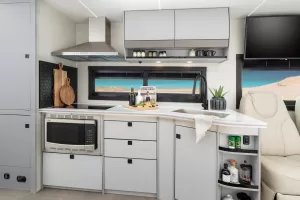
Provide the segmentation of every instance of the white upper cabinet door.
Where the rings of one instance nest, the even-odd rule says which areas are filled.
[[[175,40],[183,40],[190,39],[188,40],[205,39],[229,39],[229,8],[214,8],[212,9],[191,9],[175,10]]]
[[[32,28],[30,3],[6,4],[0,4],[0,25],[1,29],[0,34],[0,71],[1,69],[0,78],[1,82],[0,87],[1,94],[0,103],[0,110],[30,110],[30,103],[31,89],[30,91],[31,80],[30,76],[35,78],[35,75],[30,73],[32,72],[31,60],[33,56],[32,47],[33,39],[31,39],[34,32],[34,28]],[[26,58],[25,54],[30,54],[31,58]]]
[[[130,40],[134,41],[139,40],[147,40],[145,41],[154,40],[174,40],[174,10],[163,10],[159,11],[131,11],[125,12],[125,40]]]

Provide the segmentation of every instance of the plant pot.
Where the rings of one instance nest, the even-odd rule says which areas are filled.
[[[212,98],[210,101],[210,108],[213,110],[226,110],[226,104],[227,106],[226,99],[224,98]]]

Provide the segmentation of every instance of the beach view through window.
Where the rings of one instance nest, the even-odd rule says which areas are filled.
[[[270,91],[282,97],[283,100],[295,100],[300,94],[300,70],[252,70],[244,69],[242,73],[242,89],[243,95],[250,91]]]

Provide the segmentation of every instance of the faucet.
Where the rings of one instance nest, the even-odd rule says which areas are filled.
[[[196,87],[197,81],[202,79],[205,84],[205,87],[204,96],[201,95],[201,80],[200,83],[199,94],[200,94],[203,101],[202,106],[205,109],[203,110],[208,110],[208,106],[207,93],[207,81],[205,77],[199,74],[199,75],[196,76],[194,80],[194,82],[192,94],[194,97],[196,94],[195,95],[196,91]]]

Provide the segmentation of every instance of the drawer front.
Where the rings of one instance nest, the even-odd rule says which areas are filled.
[[[156,142],[154,141],[145,141],[127,140],[123,140],[105,139],[104,142],[105,152],[104,150],[105,156],[112,157],[137,158],[148,159],[156,159]]]
[[[149,122],[136,122],[116,121],[105,121],[104,124],[104,137],[107,138],[125,139],[148,140],[156,140],[156,123]]]
[[[110,190],[126,191],[133,192],[149,193],[156,194],[156,161],[154,160],[127,159],[121,158],[109,158],[105,157],[105,189]],[[132,162],[130,165],[130,160]]]
[[[73,188],[87,189],[96,190],[102,190],[102,157],[98,156],[73,155],[75,156],[72,160],[70,154],[43,153],[43,185],[60,187]]]

